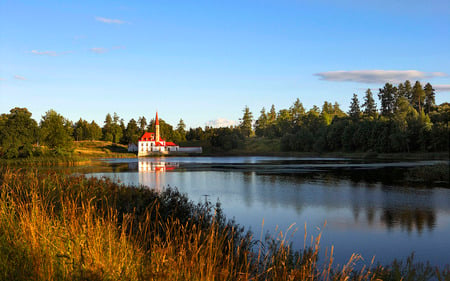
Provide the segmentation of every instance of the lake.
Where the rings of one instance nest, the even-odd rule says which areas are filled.
[[[431,188],[412,187],[401,182],[406,172],[413,167],[431,165],[438,161],[385,161],[373,162],[340,158],[241,157],[170,157],[166,158],[105,159],[99,167],[82,171],[90,176],[105,177],[127,184],[142,185],[159,190],[169,187],[176,187],[194,202],[207,200],[213,203],[219,201],[227,218],[235,218],[236,222],[253,232],[256,239],[267,232],[273,235],[277,233],[276,228],[285,234],[290,225],[295,224],[287,234],[296,250],[304,246],[305,224],[309,242],[311,234],[315,237],[322,231],[321,249],[329,248],[334,244],[335,262],[343,265],[354,252],[361,254],[367,264],[375,255],[375,261],[384,264],[390,263],[394,258],[405,259],[414,251],[416,261],[429,261],[433,265],[443,266],[450,263],[450,189],[438,186]]]

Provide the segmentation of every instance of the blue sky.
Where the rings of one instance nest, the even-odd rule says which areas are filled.
[[[0,0],[0,113],[5,113],[14,107],[27,107],[37,121],[50,108],[75,121],[81,117],[89,121],[94,120],[102,125],[106,114],[115,112],[126,121],[141,116],[152,119],[157,109],[161,118],[175,126],[181,117],[189,127],[203,126],[208,122],[237,121],[242,115],[242,110],[247,104],[256,118],[263,105],[267,110],[273,103],[277,109],[288,108],[298,97],[307,109],[315,105],[321,106],[324,101],[338,102],[343,110],[347,111],[353,93],[357,93],[361,101],[366,88],[378,89],[387,81],[397,83],[406,79],[429,82],[435,87],[437,104],[450,100],[450,1],[349,1],[291,1],[287,0],[269,1],[8,1]]]

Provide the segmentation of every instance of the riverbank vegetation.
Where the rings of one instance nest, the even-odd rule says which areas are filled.
[[[431,84],[422,85],[417,81],[412,85],[408,80],[395,86],[387,82],[378,92],[379,106],[377,106],[373,93],[368,89],[361,103],[355,93],[347,112],[341,109],[339,104],[325,101],[321,108],[314,106],[306,111],[299,98],[289,108],[277,110],[273,104],[268,111],[262,107],[259,117],[255,117],[248,107],[244,108],[242,117],[239,125],[221,128],[203,127],[186,129],[186,125],[181,118],[175,128],[163,120],[159,119],[161,135],[164,139],[186,146],[200,145],[207,154],[267,155],[285,152],[290,153],[357,153],[367,157],[395,153],[423,153],[446,152],[448,160],[450,103],[435,105],[435,93]],[[116,114],[107,114],[102,127],[93,121],[89,122],[81,118],[74,123],[53,110],[47,111],[38,124],[26,108],[12,108],[10,114],[0,114],[0,158],[10,159],[49,156],[124,157],[133,156],[127,153],[126,146],[130,143],[136,143],[144,131],[155,131],[155,119],[149,121],[143,116],[131,120],[127,123]]]
[[[195,204],[175,190],[168,189],[160,193],[144,188],[122,186],[105,179],[97,179],[31,170],[14,170],[0,169],[0,280],[350,280],[448,280],[450,274],[448,269],[438,269],[429,265],[415,264],[411,259],[405,263],[395,262],[385,267],[372,265],[355,254],[350,257],[346,265],[334,265],[332,257],[334,249],[329,249],[326,259],[319,261],[320,237],[310,237],[305,234],[305,248],[298,252],[293,251],[289,244],[290,231],[280,232],[277,237],[256,238],[223,216],[219,206],[213,206],[209,203]]]
[[[413,87],[408,80],[396,86],[389,83],[379,90],[378,96],[380,104],[378,109],[371,90],[366,91],[363,102],[354,94],[348,112],[344,112],[337,103],[325,102],[321,108],[315,106],[307,111],[298,98],[289,109],[276,110],[273,104],[268,112],[263,107],[258,118],[254,118],[248,106],[244,108],[240,124],[233,128],[204,128],[191,129],[186,133],[187,140],[209,140],[212,151],[249,151],[256,148],[261,142],[266,142],[268,151],[328,153],[332,152],[377,154],[396,153],[439,152],[448,152],[449,142],[449,126],[450,104],[446,103],[437,106],[434,101],[434,88],[428,83],[424,87],[417,81]],[[251,143],[245,141],[252,138],[257,139]]]

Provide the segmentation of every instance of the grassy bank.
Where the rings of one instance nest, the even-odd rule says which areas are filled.
[[[91,161],[89,157],[69,156],[35,156],[33,157],[24,158],[6,159],[0,159],[0,166],[49,166],[75,166],[89,164]]]
[[[103,141],[74,141],[74,150],[73,154],[78,157],[109,158],[131,158],[136,157],[136,153],[128,153],[128,146],[120,144],[115,144],[111,142]]]
[[[38,156],[33,156],[21,158],[7,159],[0,159],[0,165],[5,166],[32,166],[36,165],[45,166],[63,165],[68,166],[82,165],[89,164],[93,159],[100,158],[132,158],[136,157],[136,153],[128,153],[127,146],[119,144],[113,144],[112,142],[100,141],[75,141],[72,148],[71,152],[66,151],[62,154],[56,154],[44,147],[41,147],[42,155]]]
[[[395,263],[388,267],[374,266],[369,269],[370,263],[362,270],[354,270],[354,264],[361,261],[359,255],[353,255],[345,266],[333,265],[332,250],[327,260],[319,262],[320,237],[310,238],[312,243],[300,252],[291,251],[288,232],[280,232],[278,236],[262,241],[246,233],[234,223],[226,221],[219,207],[208,204],[195,204],[176,191],[170,190],[160,193],[142,188],[121,186],[105,179],[88,179],[84,177],[34,171],[1,169],[0,177],[0,280],[350,280],[426,280],[432,278],[446,281],[450,276],[449,271],[444,271],[410,262],[405,264]]]

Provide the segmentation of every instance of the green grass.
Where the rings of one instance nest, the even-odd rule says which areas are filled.
[[[346,265],[338,266],[333,264],[333,247],[324,261],[318,262],[321,235],[309,238],[305,230],[305,241],[311,239],[302,251],[294,252],[290,245],[291,229],[279,233],[277,237],[255,238],[234,223],[226,220],[219,207],[208,204],[194,204],[176,190],[167,190],[161,193],[144,188],[123,186],[104,179],[98,179],[25,169],[15,170],[0,167],[0,280],[426,280],[431,279],[446,280],[450,277],[449,270],[440,270],[427,265],[416,264],[410,259],[406,263],[396,262],[387,267],[375,266],[368,262],[362,270],[355,270],[355,264],[361,261],[361,257],[355,254],[350,257]]]
[[[128,152],[128,146],[120,144],[113,144],[112,142],[102,141],[74,141],[74,150],[73,155],[82,157],[113,158],[129,158],[136,157],[136,153],[132,153]]]

